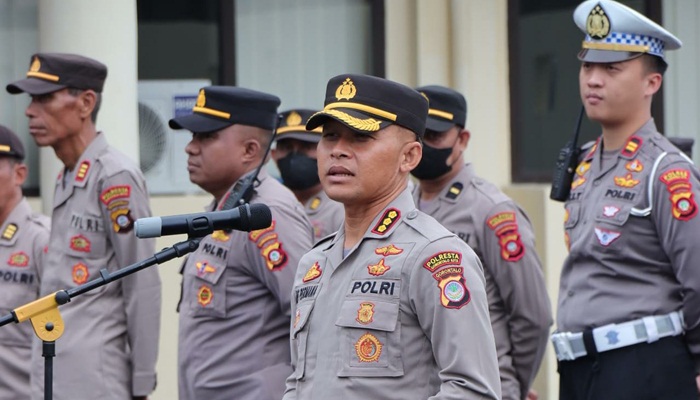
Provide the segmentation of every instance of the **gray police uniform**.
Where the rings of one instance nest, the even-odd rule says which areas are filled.
[[[331,199],[327,195],[322,189],[319,193],[309,199],[304,205],[304,210],[313,227],[314,233],[314,243],[332,233],[336,232],[341,226],[344,220],[344,208],[342,204]]]
[[[76,297],[60,308],[65,324],[65,331],[57,341],[53,373],[54,399],[131,399],[132,395],[148,395],[156,386],[155,366],[159,340],[161,286],[157,268],[151,267]],[[41,277],[41,296],[77,286],[100,276],[99,271],[104,268],[111,272],[152,256],[154,252],[154,240],[136,239],[132,231],[134,220],[151,215],[144,177],[137,167],[123,154],[109,146],[101,132],[88,146],[68,178],[59,175],[55,192],[48,254]],[[33,350],[32,381],[34,399],[43,399],[43,359],[41,355],[41,342],[37,339]]]
[[[476,252],[483,264],[489,303],[489,309],[498,355],[503,399],[521,399],[525,397],[533,382],[547,346],[549,329],[552,323],[551,305],[547,294],[540,261],[535,250],[535,239],[529,220],[526,215],[516,204],[494,185],[476,176],[471,165],[467,164],[437,198],[427,203],[422,211],[430,215],[463,240]],[[413,193],[415,201],[419,204],[420,190],[417,186]]]
[[[302,258],[295,280],[292,302],[292,362],[296,370],[287,380],[287,390],[284,399],[381,399],[394,398],[469,399],[498,399],[500,395],[497,359],[489,320],[482,268],[477,256],[468,246],[430,217],[416,209],[410,191],[406,190],[380,213],[359,243],[344,256],[344,230],[321,241]]]
[[[285,378],[291,373],[289,348],[290,298],[294,276],[300,257],[312,247],[312,229],[299,203],[290,190],[261,170],[251,203],[264,203],[272,210],[272,227],[248,233],[239,231],[218,231],[204,238],[196,251],[189,256],[184,266],[183,292],[180,307],[179,340],[179,396],[181,400],[231,400],[257,400],[278,399],[283,395]]]
[[[0,229],[0,315],[7,315],[15,308],[28,303],[38,298],[42,262],[45,257],[45,252],[49,237],[50,219],[43,215],[33,213],[26,199],[22,199],[14,208]],[[0,328],[0,399],[24,400],[30,398],[30,373],[31,345],[34,334],[30,322],[17,325],[11,325]]]
[[[700,230],[697,202],[700,185],[698,170],[665,138],[657,132],[654,122],[650,120],[630,138],[622,149],[602,162],[599,142],[588,152],[577,168],[566,209],[565,233],[570,251],[562,270],[557,321],[558,331],[574,333],[597,328],[593,334],[598,351],[607,351],[643,342],[653,342],[661,337],[679,335],[682,328],[676,311],[682,311],[685,330],[685,339],[696,362],[700,367],[700,276],[695,267],[700,255],[700,248],[697,244],[697,234]],[[654,316],[638,323],[639,327],[616,327],[607,325]],[[581,355],[576,343],[572,343],[577,357]],[[557,352],[562,354],[562,348],[556,346]]]

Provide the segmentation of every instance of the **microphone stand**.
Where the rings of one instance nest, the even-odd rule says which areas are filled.
[[[147,259],[128,266],[111,273],[106,269],[100,270],[100,277],[71,289],[58,291],[14,309],[10,314],[0,317],[0,327],[11,322],[20,323],[29,319],[38,338],[42,340],[42,355],[45,359],[44,378],[44,400],[52,400],[53,395],[52,391],[53,359],[55,355],[55,341],[63,334],[65,327],[58,306],[68,303],[70,299],[156,264],[160,264],[177,257],[181,257],[196,250],[202,238],[198,237],[189,237],[186,241],[180,242],[170,247],[164,249]]]

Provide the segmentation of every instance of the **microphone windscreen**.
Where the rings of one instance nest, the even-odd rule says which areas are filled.
[[[250,211],[251,217],[250,226],[250,230],[255,230],[262,229],[266,228],[270,226],[272,222],[271,212],[270,208],[266,205],[261,203],[256,203],[254,204],[250,204]]]

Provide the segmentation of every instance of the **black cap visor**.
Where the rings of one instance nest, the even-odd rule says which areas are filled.
[[[380,130],[392,124],[392,122],[384,120],[372,114],[366,114],[353,109],[339,107],[321,111],[311,116],[307,122],[306,127],[307,130],[312,130],[322,125],[330,119],[336,120],[354,131],[368,135],[372,133]]]
[[[443,132],[447,131],[457,125],[453,122],[438,118],[428,116],[426,120],[426,130],[437,132]]]
[[[233,122],[203,115],[195,113],[171,119],[169,122],[169,126],[173,129],[185,129],[195,133],[207,133],[220,130],[234,124]]]
[[[306,142],[318,143],[321,138],[321,133],[293,132],[285,132],[276,136],[275,141],[283,140],[288,139],[295,139]]]
[[[25,92],[31,95],[42,95],[54,92],[66,88],[66,85],[57,84],[40,79],[32,78],[27,78],[8,84],[6,87],[7,92],[11,94],[17,94]]]

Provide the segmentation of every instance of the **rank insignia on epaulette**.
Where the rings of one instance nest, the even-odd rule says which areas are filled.
[[[80,182],[84,181],[89,171],[90,166],[90,162],[86,160],[82,162],[78,168],[75,178],[76,182]]]
[[[630,158],[634,156],[640,148],[643,141],[639,136],[634,135],[629,138],[623,149],[620,153],[625,157]]]
[[[70,238],[70,248],[76,251],[89,253],[91,250],[91,243],[88,238],[83,235],[78,235]]]
[[[376,362],[380,358],[383,346],[376,336],[370,333],[364,333],[357,341],[354,346],[359,362]]]
[[[204,307],[205,307],[211,303],[213,299],[213,293],[210,287],[206,285],[202,285],[198,290],[197,295],[197,300],[200,305]]]
[[[463,275],[463,267],[450,267],[441,270],[433,274],[433,278],[438,281],[438,286],[440,290],[440,300],[443,307],[454,309],[459,309],[470,302],[470,294],[466,284],[466,281]]]
[[[387,272],[387,271],[391,269],[391,267],[389,266],[384,264],[384,260],[383,258],[376,264],[371,264],[367,266],[368,272],[371,275],[376,276],[380,276]]]
[[[321,199],[319,197],[315,197],[311,202],[310,206],[308,207],[312,210],[316,210],[319,207],[321,203]]]
[[[358,308],[357,314],[356,321],[361,324],[365,325],[373,322],[374,309],[375,305],[370,302],[361,302],[359,310]]]
[[[400,210],[393,208],[391,208],[386,210],[382,217],[379,220],[376,226],[372,229],[372,233],[383,235],[396,223],[400,217]]]
[[[385,256],[395,255],[399,254],[403,252],[403,249],[397,247],[392,244],[390,244],[387,246],[380,247],[375,249],[375,254],[381,255],[387,257]]]
[[[449,199],[454,199],[458,197],[461,192],[463,188],[463,184],[459,182],[454,182],[450,187],[447,192],[446,197]]]
[[[587,173],[590,168],[591,164],[590,162],[584,161],[579,164],[576,168],[576,174],[581,177]]]
[[[4,231],[3,230],[2,238],[6,240],[11,240],[15,235],[18,230],[18,226],[13,223],[9,223],[6,227]]]
[[[7,264],[11,266],[18,267],[24,267],[28,266],[29,262],[29,256],[24,252],[22,251],[11,254],[8,259]]]
[[[88,269],[86,265],[82,263],[77,263],[72,268],[72,277],[74,282],[78,285],[83,284],[87,282],[89,277],[89,273]]]
[[[307,271],[304,276],[302,280],[305,283],[316,279],[322,275],[322,270],[319,265],[316,261]]]

